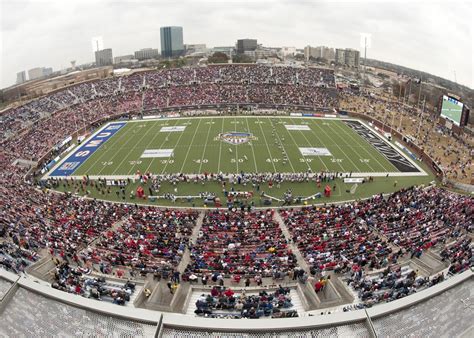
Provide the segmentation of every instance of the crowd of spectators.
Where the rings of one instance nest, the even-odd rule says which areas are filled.
[[[145,207],[131,208],[126,207],[128,215],[115,230],[106,230],[98,239],[94,247],[88,247],[78,255],[86,262],[110,265],[114,267],[126,267],[134,269],[141,273],[170,273],[179,264],[195,224],[198,213],[194,211],[187,211],[150,208]]]
[[[473,250],[471,245],[472,241],[471,237],[465,235],[460,238],[454,243],[445,247],[440,253],[443,261],[447,261],[450,263],[449,272],[453,274],[462,272],[466,270],[473,265]]]
[[[401,189],[386,199],[379,198],[376,202],[371,204],[364,217],[367,226],[375,228],[392,243],[404,249],[413,256],[421,256],[423,252],[439,243],[443,245],[451,238],[456,239],[466,233],[471,233],[474,229],[473,219],[474,211],[474,203],[472,198],[466,195],[455,194],[443,189],[433,188],[425,189],[421,188]]]
[[[297,245],[314,274],[326,271],[344,272],[349,270],[353,265],[376,269],[380,268],[397,259],[399,253],[393,250],[386,240],[376,232],[364,225],[362,221],[363,215],[370,207],[369,203],[355,202],[336,206],[308,207],[297,209],[280,210],[280,212],[291,234],[293,242]]]
[[[0,266],[9,271],[19,274],[25,271],[28,266],[35,262],[39,259],[39,255],[34,251],[28,249],[27,243],[20,243],[17,237],[12,238],[13,243],[11,242],[0,242]],[[3,237],[6,235],[0,227],[0,236]]]
[[[422,276],[410,268],[406,267],[403,268],[398,265],[390,265],[378,275],[374,275],[366,276],[362,270],[358,270],[353,272],[350,279],[346,282],[357,291],[359,299],[363,307],[370,307],[378,303],[391,301],[402,298],[428,287],[439,283],[444,280],[444,274],[442,273],[436,275],[431,278]]]
[[[191,262],[187,270],[199,275],[218,272],[228,276],[233,275],[240,275],[270,277],[277,279],[283,279],[296,265],[296,258],[289,247],[280,227],[274,219],[274,210],[254,211],[232,211],[216,210],[206,213],[197,242],[191,249]]]
[[[396,262],[398,258],[407,254],[413,257],[420,257],[423,252],[436,245],[444,246],[448,239],[460,237],[473,231],[474,202],[471,197],[457,194],[441,189],[433,188],[419,188],[403,189],[386,198],[375,196],[369,200],[336,206],[310,207],[294,210],[282,210],[281,213],[290,231],[295,242],[307,261],[316,272],[324,270],[346,271],[358,267],[367,267],[371,269],[379,269]],[[464,265],[473,263],[466,259]]]
[[[334,88],[334,75],[331,70],[307,68],[273,67],[254,65],[229,65],[198,68],[171,69],[151,72],[135,73],[128,76],[113,77],[97,81],[78,84],[7,110],[0,114],[0,129],[2,142],[16,135],[27,127],[31,127],[38,132],[25,136],[29,139],[50,141],[39,149],[30,149],[23,154],[28,159],[37,159],[48,149],[51,143],[58,142],[74,131],[83,127],[100,118],[127,112],[139,113],[143,111],[162,108],[193,105],[237,103],[248,104],[260,103],[265,104],[285,104],[335,108],[337,104],[337,93]],[[16,148],[21,146],[16,141],[6,146]]]
[[[363,95],[349,91],[344,91],[339,93],[340,103],[340,109],[360,113],[381,121],[387,129],[390,127],[409,137],[442,168],[446,178],[465,183],[472,184],[474,169],[472,158],[474,154],[474,138],[468,132],[457,136],[439,122],[439,114],[434,106],[431,111],[427,109],[423,112],[415,107],[396,100],[375,95]]]
[[[200,316],[226,318],[242,318],[257,319],[263,317],[281,318],[288,317],[298,317],[297,311],[291,310],[293,306],[290,294],[290,289],[280,286],[273,292],[268,292],[263,290],[258,293],[247,295],[245,291],[237,294],[230,288],[215,286],[211,289],[210,294],[202,294],[196,302],[196,308],[195,313]]]
[[[66,262],[60,263],[62,264],[57,265],[52,284],[52,287],[59,290],[98,300],[106,299],[118,305],[124,305],[128,301],[135,290],[135,284],[129,281],[122,285],[108,283],[103,277],[93,277],[89,276],[90,272],[88,269],[79,267],[72,267]]]

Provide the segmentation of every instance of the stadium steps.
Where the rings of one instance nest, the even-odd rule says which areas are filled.
[[[205,212],[201,212],[198,217],[196,221],[196,224],[194,228],[190,239],[193,244],[195,244],[197,241],[203,223],[204,215],[205,217]]]
[[[308,281],[304,284],[299,283],[297,288],[298,292],[298,296],[300,297],[304,310],[307,311],[318,309],[320,306],[321,302],[319,298],[316,294],[313,288],[312,282]]]
[[[310,270],[308,265],[295,243],[293,243],[292,237],[279,212],[274,213],[274,220],[278,223],[283,234],[289,244],[290,247],[292,251],[295,255],[297,259],[298,266],[302,268],[309,274]]]
[[[305,311],[302,300],[301,299],[296,290],[292,288],[290,291],[291,301],[293,305],[292,310],[296,310],[299,316],[302,316],[305,312]]]
[[[342,281],[341,278],[337,277],[336,275],[332,275],[330,281],[336,289],[341,297],[345,303],[352,303],[356,300],[358,300],[358,296],[357,293],[352,291],[347,285],[347,284]]]
[[[432,268],[427,264],[423,261],[415,257],[413,257],[410,261],[410,267],[417,272],[417,275],[427,276],[431,276],[432,274],[431,272]]]
[[[319,300],[320,302],[318,308],[326,308],[333,307],[349,303],[352,303],[354,299],[350,293],[344,288],[334,282],[339,279],[332,277],[327,283],[325,288],[321,292],[317,293],[314,290],[312,285],[311,288]]]
[[[51,255],[48,253],[43,255],[41,259],[27,268],[26,271],[29,274],[33,276],[43,280],[51,284],[54,280],[54,273],[56,266],[53,260]]]
[[[420,257],[420,261],[421,260],[429,266],[432,268],[431,273],[432,275],[437,273],[441,271],[447,267],[447,264],[440,259],[438,255],[429,251],[427,251]]]
[[[143,304],[146,309],[154,310],[159,311],[171,311],[170,305],[173,298],[173,294],[171,294],[167,286],[167,281],[163,280],[156,285],[151,294],[148,300]]]
[[[140,294],[142,291],[143,287],[139,286],[136,286],[135,291],[131,294],[130,299],[126,304],[127,307],[135,307],[135,302],[137,298]]]
[[[190,315],[195,315],[194,312],[196,308],[195,304],[202,293],[202,292],[195,291],[191,293],[189,304],[186,310],[185,314]]]
[[[174,296],[170,305],[171,306],[171,310],[174,312],[184,313],[186,311],[185,307],[188,296],[189,290],[190,292],[191,287],[190,283],[181,283],[176,291],[175,295]]]

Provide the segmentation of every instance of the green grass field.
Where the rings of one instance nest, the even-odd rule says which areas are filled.
[[[290,117],[211,117],[205,118],[130,121],[126,125],[90,156],[88,160],[75,170],[74,176],[90,175],[95,176],[132,176],[138,171],[156,174],[173,173],[196,174],[206,172],[223,173],[254,172],[320,172],[320,171],[365,173],[398,172],[397,168],[390,163],[384,156],[343,122],[338,120]],[[238,145],[228,143],[219,138],[220,133],[243,132],[252,134],[252,140]],[[145,150],[156,150],[158,149],[172,149],[174,155],[170,157],[145,158],[141,157]],[[303,156],[299,147],[327,148],[331,156]],[[186,129],[181,132],[160,132],[161,128],[182,126]],[[310,130],[287,130],[286,125],[299,125]]]
[[[155,199],[140,199],[133,196],[138,186],[142,186],[147,194],[151,184],[133,180],[137,171],[157,174],[182,172],[188,174],[208,172],[236,173],[241,171],[248,172],[315,172],[326,171],[348,173],[378,173],[373,182],[355,185],[351,183],[345,183],[341,178],[329,183],[333,190],[330,198],[325,197],[307,200],[307,204],[334,202],[370,197],[375,194],[392,192],[404,187],[429,183],[435,179],[422,162],[415,162],[424,172],[419,176],[409,173],[402,173],[378,150],[341,120],[291,117],[208,117],[130,121],[96,150],[87,160],[74,171],[73,176],[80,178],[84,175],[103,177],[131,178],[124,195],[117,187],[100,188],[96,186],[82,187],[79,182],[61,181],[56,190],[107,200],[167,206],[204,207],[204,200],[197,198],[188,199],[187,196],[196,196],[203,192],[215,193],[223,202],[226,198],[219,183],[214,181],[199,183],[180,183],[176,185],[163,181],[158,196],[167,193],[182,196],[175,201],[163,198]],[[262,206],[262,192],[279,200],[289,188],[295,196],[307,197],[324,191],[325,182],[319,188],[314,181],[300,183],[286,182],[271,189],[263,183],[258,190],[253,184],[233,186],[236,191],[254,191],[254,197],[242,203]],[[242,142],[238,144],[229,143],[230,138],[224,138],[219,135],[231,132],[251,133],[248,140],[238,136]],[[143,152],[152,150],[156,152],[165,149],[172,150],[174,155],[170,157],[142,158]],[[320,148],[320,153],[303,156],[299,148]],[[184,127],[184,131],[162,132],[161,128],[171,128]],[[288,126],[299,129],[303,128],[308,130],[288,130]],[[327,150],[331,156],[322,156]],[[280,205],[275,199],[272,205]],[[391,173],[388,178],[384,173]]]

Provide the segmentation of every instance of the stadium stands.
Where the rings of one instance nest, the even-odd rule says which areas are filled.
[[[1,113],[0,190],[0,266],[20,274],[46,251],[64,261],[58,264],[53,283],[54,288],[98,299],[106,299],[123,305],[133,288],[131,284],[115,287],[96,277],[88,276],[90,272],[113,273],[125,268],[133,278],[135,272],[167,275],[176,270],[189,248],[190,261],[182,276],[185,281],[191,276],[210,276],[211,282],[228,278],[238,282],[250,278],[261,284],[262,278],[287,279],[300,267],[294,249],[301,253],[313,276],[330,271],[348,275],[361,300],[367,306],[400,298],[439,282],[442,277],[422,277],[400,266],[400,260],[421,257],[426,251],[436,249],[449,267],[448,272],[455,275],[473,266],[471,239],[473,228],[474,201],[472,197],[456,194],[436,187],[404,189],[386,198],[379,196],[340,205],[329,205],[281,210],[283,226],[276,221],[275,210],[212,210],[206,212],[195,244],[189,244],[198,219],[197,211],[132,206],[88,199],[41,189],[31,176],[25,176],[31,168],[15,164],[17,159],[39,161],[57,144],[77,130],[88,129],[98,121],[127,113],[146,113],[162,108],[211,104],[241,104],[290,105],[332,109],[338,107],[338,97],[334,87],[334,74],[328,70],[236,65],[139,73],[129,76],[76,85]],[[40,296],[32,296],[27,303],[48,312],[49,307]],[[87,189],[83,182],[60,182],[78,191]],[[453,168],[465,168],[472,162],[463,158],[453,164]],[[378,277],[368,276],[366,272],[383,270]],[[15,333],[14,318],[9,318],[8,324]],[[259,177],[246,177],[242,172],[244,179],[258,182]],[[24,307],[18,299],[12,304],[17,308]],[[305,181],[304,176],[283,178]],[[288,227],[290,238],[285,237],[284,226]],[[28,297],[28,292],[22,289],[19,296]],[[217,304],[230,304],[229,295],[226,300]],[[451,144],[444,154],[452,154]]]
[[[239,211],[224,211],[216,210],[206,214],[197,242],[193,247],[191,251],[192,262],[187,270],[200,275],[221,273],[228,276],[233,275],[272,277],[276,279],[283,279],[296,265],[296,258],[289,248],[280,228],[273,218],[273,210],[253,212]]]

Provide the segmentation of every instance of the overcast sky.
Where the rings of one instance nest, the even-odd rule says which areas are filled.
[[[455,70],[458,82],[474,89],[473,8],[472,1],[449,1],[403,0],[394,1],[370,0],[353,1],[265,0],[216,1],[193,0],[157,0],[153,1],[125,0],[106,1],[102,0],[0,0],[0,38],[1,88],[14,84],[17,72],[36,67],[52,67],[57,70],[68,67],[71,60],[76,60],[78,64],[92,62],[94,58],[91,45],[91,37],[102,36],[105,48],[112,48],[114,56],[130,54],[139,49],[148,47],[159,48],[159,26],[174,25],[183,26],[185,43],[206,43],[208,47],[234,45],[238,38],[255,38],[265,46],[293,46],[297,47],[325,45],[332,47],[348,47],[360,49],[360,33],[371,33],[372,45],[368,52],[368,57],[390,62],[421,70],[453,80]]]

